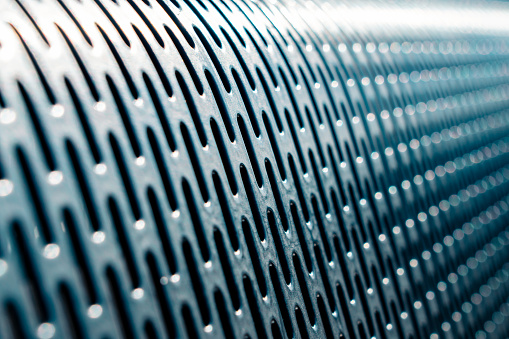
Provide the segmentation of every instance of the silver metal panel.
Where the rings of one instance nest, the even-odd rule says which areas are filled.
[[[503,338],[509,334],[509,252],[509,114],[507,5],[496,2],[408,2],[169,0],[0,0],[0,338],[199,338],[233,337],[400,338]]]

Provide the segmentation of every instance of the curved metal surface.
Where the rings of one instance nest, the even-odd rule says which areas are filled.
[[[133,0],[0,0],[0,337],[79,338],[272,337],[428,338],[507,337],[509,328],[508,204],[509,184],[509,98],[506,5],[486,1],[460,8],[456,2],[410,4],[403,2],[377,3],[277,1]]]

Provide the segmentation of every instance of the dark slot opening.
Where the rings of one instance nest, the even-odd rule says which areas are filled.
[[[214,231],[214,238],[223,273],[227,284],[229,293],[233,306],[235,310],[239,310],[241,305],[239,290],[235,280],[234,274],[232,268],[221,233],[217,228]]]
[[[67,88],[72,100],[75,107],[76,112],[81,123],[82,128],[90,148],[93,157],[96,163],[100,163],[102,156],[92,129],[88,119],[88,115],[85,111],[84,107],[77,93],[69,79],[65,76],[64,80]]]
[[[155,223],[167,263],[169,269],[172,275],[177,272],[177,264],[174,253],[169,236],[168,229],[166,224],[165,219],[161,214],[159,203],[155,193],[150,186],[147,190],[147,194],[151,207]]]
[[[203,45],[213,64],[222,82],[224,87],[228,93],[231,93],[231,85],[218,58],[217,57],[212,48],[203,34],[200,29],[195,26],[193,28],[199,39]]]
[[[314,243],[314,249],[315,257],[317,262],[322,282],[323,282],[329,305],[332,313],[336,308],[334,296],[329,279],[328,274],[327,267],[324,262],[321,250],[318,244]]]
[[[25,321],[23,321],[18,308],[14,302],[9,300],[5,304],[5,313],[8,319],[9,323],[10,330],[12,335],[12,338],[16,338],[23,339],[29,338],[26,332],[27,326],[25,325]]]
[[[275,245],[279,261],[282,269],[286,284],[289,285],[291,282],[291,275],[286,256],[283,243],[279,231],[274,212],[268,207],[267,214],[268,222],[271,232]]]
[[[251,260],[260,291],[263,297],[267,296],[267,286],[257,249],[255,244],[249,223],[244,217],[242,220],[242,227],[244,235],[250,256]]]
[[[315,159],[313,152],[309,150],[308,154],[315,179],[324,210],[325,214],[328,214],[330,210],[329,209],[329,205],[326,197],[324,188],[321,175],[316,164]]]
[[[279,51],[283,59],[292,78],[292,79],[296,85],[299,83],[295,73],[288,59],[288,57],[281,47],[279,43],[277,42],[275,38],[271,33],[269,29],[267,27],[267,32],[271,37],[275,45]],[[280,36],[284,41],[286,46],[288,47],[289,46],[286,40],[283,36],[278,29],[278,32]],[[285,82],[288,80],[284,80]]]
[[[297,254],[293,252],[293,264],[299,284],[302,296],[303,297],[306,309],[311,326],[314,326],[316,323],[316,316],[309,292],[306,278],[303,272],[299,258]]]
[[[276,320],[274,319],[272,319],[271,324],[271,330],[273,339],[283,339],[283,337],[280,330],[279,326]]]
[[[361,321],[358,321],[358,327],[359,337],[362,339],[366,339],[369,337],[366,334],[364,326]]]
[[[196,129],[196,133],[197,133],[202,146],[204,148],[207,144],[207,138],[205,130],[201,119],[203,115],[199,113],[196,106],[192,95],[182,75],[176,70],[175,75],[178,83],[180,87],[186,103],[190,114]]]
[[[148,251],[146,258],[147,265],[149,269],[153,287],[156,293],[157,301],[163,319],[163,323],[165,327],[168,338],[176,338],[176,333],[175,320],[171,310],[172,310],[167,294],[164,287],[161,283],[161,273],[158,267],[156,259],[152,253]]]
[[[54,93],[47,80],[41,68],[37,62],[34,55],[27,45],[24,39],[15,27],[11,23],[11,27],[19,38],[35,70],[48,98],[48,101],[52,104],[56,104],[57,100]],[[16,1],[27,15],[32,22],[43,38],[46,43],[47,41],[37,25],[35,23],[32,18],[25,9],[20,3],[19,1]]]
[[[351,317],[349,308],[348,303],[344,295],[343,289],[339,283],[336,283],[336,288],[340,304],[341,309],[345,320],[347,330],[350,338],[355,338],[355,334]]]
[[[67,151],[71,160],[76,178],[87,210],[90,223],[94,232],[100,229],[100,224],[98,215],[96,209],[95,203],[92,197],[90,186],[85,176],[83,168],[80,161],[80,156],[72,142],[70,140],[66,140],[66,145]]]
[[[258,187],[263,187],[263,179],[256,155],[256,153],[250,137],[246,126],[240,114],[236,116],[238,124],[247,153],[253,170]]]
[[[249,83],[252,90],[255,90],[255,84],[253,78],[249,69],[244,59],[240,53],[236,45],[232,40],[229,34],[222,28],[220,28],[223,35],[226,39],[233,51],[238,60],[245,75]],[[245,42],[238,32],[228,19],[225,16],[225,20],[229,23],[230,27],[236,35],[240,42],[245,48]],[[224,15],[220,10],[219,13]],[[214,4],[214,2],[211,3]]]
[[[157,93],[154,87],[152,82],[147,74],[143,73],[142,75],[153,104],[158,117],[165,136],[167,141],[168,145],[173,153],[176,149],[176,143],[169,123],[168,118]]]
[[[326,338],[334,338],[333,333],[333,332],[329,318],[329,312],[328,312],[325,304],[320,294],[317,294],[317,300],[318,306],[320,313],[321,318],[325,333]]]
[[[254,325],[258,338],[266,338],[267,336],[265,328],[264,323],[258,304],[258,299],[253,288],[250,278],[244,274],[243,281],[244,288],[252,318],[253,318]]]
[[[41,278],[40,277],[40,272],[37,271],[36,263],[34,260],[34,256],[30,249],[34,247],[33,245],[29,244],[25,232],[20,224],[14,223],[12,227],[12,234],[16,249],[17,249],[18,255],[21,260],[21,268],[22,274],[26,280],[27,286],[30,294],[32,298],[36,314],[41,323],[49,321],[50,317],[49,307],[47,301],[48,295],[44,293],[45,289]]]
[[[44,158],[46,162],[47,166],[50,171],[54,171],[57,167],[55,159],[42,124],[40,118],[40,114],[36,110],[31,98],[23,85],[19,82],[17,82],[18,88],[21,94],[31,121],[40,146],[43,152]]]
[[[188,6],[195,14],[202,23],[209,33],[218,47],[221,48],[222,46],[221,42],[217,35],[216,36],[215,32],[208,23],[208,22],[194,6],[189,0],[184,0],[184,1]]]
[[[151,320],[146,320],[144,325],[144,329],[146,337],[146,338],[151,339],[158,339],[159,337],[159,335],[155,327],[155,326]]]
[[[124,185],[125,191],[129,201],[134,218],[137,220],[141,219],[141,212],[138,200],[136,196],[135,189],[133,185],[132,178],[128,171],[125,161],[124,155],[122,153],[120,146],[118,142],[112,133],[109,133],[109,139],[110,145],[114,155],[116,161],[117,167],[119,171]]]
[[[387,337],[385,332],[385,328],[382,322],[381,316],[379,312],[377,310],[375,313],[375,319],[381,339],[386,339]]]
[[[164,0],[156,0],[157,2],[163,9],[168,15],[178,28],[179,29],[190,46],[193,48],[195,47],[195,44],[192,38],[189,33],[185,28],[182,23],[173,12],[169,7]],[[178,8],[181,8],[179,3],[175,0],[169,0],[172,4]]]
[[[189,338],[200,338],[194,321],[194,317],[190,308],[186,303],[182,307],[182,311],[181,311],[183,319],[184,319],[185,327],[188,337]]]
[[[349,298],[351,301],[354,297],[354,292],[352,284],[350,278],[350,273],[347,266],[347,263],[344,257],[344,253],[348,253],[348,251],[343,251],[340,244],[339,239],[335,234],[333,237],[333,241],[338,259],[340,268],[342,272],[343,278],[345,282]]]
[[[164,25],[164,28],[168,35],[171,39],[182,59],[185,65],[188,70],[191,77],[199,94],[202,95],[204,90],[202,83],[190,59],[182,45],[178,39],[172,31],[168,26]]]
[[[202,276],[200,273],[196,264],[195,258],[190,244],[187,240],[184,240],[182,244],[182,249],[186,262],[191,282],[196,299],[200,312],[202,320],[204,325],[209,325],[211,320],[210,309],[208,304],[208,300],[202,280]]]
[[[57,28],[61,34],[69,48],[74,58],[77,63],[84,78],[89,88],[90,92],[92,96],[96,102],[100,100],[100,95],[94,80],[93,79],[85,64],[79,54],[75,47],[72,43],[69,38],[64,31],[59,25],[55,24]],[[48,87],[49,89],[49,84]]]
[[[50,44],[46,37],[39,26],[36,22],[33,17],[22,4],[19,0],[15,0],[16,2],[25,14],[32,24],[33,26],[36,30],[41,38],[47,46],[50,46]]]
[[[304,235],[304,230],[299,217],[298,213],[297,206],[292,200],[290,203],[290,209],[299,241],[304,258],[308,273],[312,273],[312,266],[311,257],[308,246],[307,247],[306,239]]]
[[[394,318],[397,331],[399,337],[402,338],[403,338],[403,332],[400,321],[399,316],[399,314],[396,308],[394,301],[391,301],[390,303],[390,307]]]
[[[192,192],[192,190],[187,180],[183,179],[182,182],[182,187],[191,219],[202,257],[204,262],[208,262],[210,258],[210,252],[208,244],[207,238],[202,220],[194,198]]]
[[[299,330],[300,337],[304,339],[308,339],[309,337],[307,330],[306,321],[305,323],[304,317],[300,308],[298,307],[300,306],[295,306],[295,315],[297,322],[297,323]]]
[[[256,71],[265,93],[274,117],[279,133],[283,133],[283,128],[281,119],[279,115],[279,112],[275,103],[271,90],[268,86],[266,82],[264,77],[259,68],[256,68]]]
[[[174,211],[177,210],[178,206],[177,200],[175,196],[175,192],[168,170],[168,162],[164,161],[160,146],[154,132],[149,126],[147,129],[147,137],[149,141],[157,166],[163,185],[170,208]]]
[[[65,229],[68,232],[71,243],[70,248],[74,255],[72,255],[84,283],[87,294],[89,304],[96,304],[98,301],[97,292],[95,284],[95,278],[92,272],[88,256],[82,243],[83,238],[77,229],[82,229],[77,226],[70,210],[65,208],[63,212],[63,221]]]
[[[347,227],[344,222],[343,217],[343,213],[341,207],[338,203],[338,201],[335,193],[333,189],[331,188],[330,192],[331,196],[331,199],[334,210],[336,214],[337,222],[339,231],[340,231],[343,242],[345,246],[345,250],[346,252],[350,252],[351,248],[350,247],[350,241],[348,236]]]
[[[279,145],[276,140],[271,124],[265,112],[262,112],[262,117],[269,139],[270,144],[275,158],[280,175],[280,176],[283,181],[286,180],[286,173],[281,154]]]
[[[307,223],[310,221],[310,217],[309,212],[304,195],[301,184],[298,172],[297,171],[293,158],[289,152],[288,156],[288,160],[293,179],[299,200],[301,209],[304,217],[305,222]]]
[[[318,203],[316,198],[312,193],[311,198],[311,202],[313,209],[314,215],[316,220],[323,246],[325,251],[326,257],[328,262],[332,262],[332,253],[330,248],[329,239],[326,232],[324,223],[323,222],[322,215],[319,210]]]
[[[363,248],[361,247],[357,233],[355,229],[352,229],[351,232],[352,238],[357,254],[361,268],[367,287],[372,287],[371,281],[371,277],[369,276],[369,272],[368,272],[366,260],[365,260]]]
[[[360,300],[367,324],[369,333],[370,336],[374,336],[374,329],[372,317],[366,296],[365,290],[361,282],[360,276],[357,273],[354,278]]]
[[[123,290],[120,286],[118,276],[117,274],[111,266],[108,266],[106,270],[106,275],[109,288],[110,292],[113,297],[112,299],[117,319],[120,324],[121,330],[124,338],[131,339],[135,338],[135,335],[133,327],[133,323],[130,317],[123,292]]]
[[[230,314],[223,295],[220,290],[216,290],[214,294],[214,298],[215,300],[216,306],[219,316],[223,330],[223,335],[224,333],[225,338],[235,338],[234,332],[230,318],[229,314]]]
[[[126,35],[120,27],[117,22],[107,10],[101,2],[100,0],[94,0],[95,2],[101,10],[106,16],[110,22],[114,27],[124,42],[128,47],[131,47],[130,42]]]
[[[41,233],[42,239],[45,243],[51,243],[53,240],[53,233],[51,229],[50,222],[48,218],[47,212],[44,206],[39,187],[37,187],[34,174],[31,169],[32,167],[29,162],[23,150],[18,146],[16,150],[17,155],[19,164],[23,173],[24,179],[30,193],[30,198],[38,220],[39,225],[38,229]]]
[[[154,52],[142,33],[140,31],[135,25],[131,25],[145,49],[159,77],[169,98],[173,96],[173,91],[170,84],[165,72],[158,59]]]
[[[238,74],[233,67],[231,70],[233,77],[241,95],[242,100],[255,135],[257,138],[260,137],[260,129],[256,115],[247,91],[243,83]]]
[[[211,74],[208,70],[205,70],[204,73],[211,90],[220,114],[223,121],[224,128],[225,128],[229,139],[232,144],[235,140],[235,133],[231,119],[229,114],[227,105],[225,104],[224,99],[218,87],[216,82]]]
[[[92,42],[90,38],[77,19],[65,4],[62,0],[57,0],[58,3],[63,9],[73,22],[80,32],[87,44],[92,47],[93,46]]]
[[[255,225],[257,229],[258,236],[261,241],[265,240],[266,235],[264,226],[256,199],[247,170],[245,166],[241,163],[240,170],[241,176],[252,213]]]
[[[87,337],[87,327],[82,325],[82,320],[76,309],[77,301],[70,288],[66,283],[60,283],[58,288],[60,296],[61,301],[64,309],[67,320],[67,324],[71,334],[73,338],[79,339]]]
[[[271,66],[264,53],[259,46],[247,28],[244,29],[250,39],[252,43],[255,47],[265,67],[268,72],[274,87],[276,88],[278,87],[278,83],[274,73]],[[260,33],[256,28],[256,25],[253,24],[253,28],[258,31],[258,34],[263,41],[266,46],[268,46],[266,41]]]
[[[238,193],[238,188],[233,169],[229,156],[218,126],[215,120],[211,117],[210,124],[211,128],[218,150],[220,157],[232,194],[234,195]]]
[[[218,199],[225,224],[232,247],[235,252],[239,249],[239,241],[237,231],[233,219],[232,215],[225,192],[224,192],[220,178],[217,172],[213,171],[212,176]]]
[[[149,29],[157,42],[163,49],[164,47],[164,42],[159,34],[155,28],[151,23],[150,21],[136,4],[131,0],[127,0],[127,1],[146,25]]]
[[[265,162],[265,166],[272,192],[275,199],[276,205],[284,231],[287,232],[289,229],[289,224],[281,194],[280,193],[276,178],[270,162],[266,157]]]
[[[109,75],[106,75],[106,80],[111,92],[117,107],[117,109],[122,121],[131,145],[135,156],[138,157],[142,154],[141,153],[139,142],[135,132],[135,129],[129,117],[129,113],[126,108],[118,89],[113,80]]]
[[[181,123],[180,126],[181,132],[191,163],[204,203],[209,201],[209,195],[208,188],[205,181],[201,164],[200,163],[198,155],[195,150],[194,143],[189,132],[189,131],[184,123]]]
[[[110,196],[108,199],[108,205],[113,225],[117,235],[120,246],[127,268],[129,275],[131,279],[133,289],[140,286],[140,278],[134,255],[127,232],[126,231],[123,219],[122,218],[122,214],[114,198]]]
[[[324,154],[323,155],[322,145],[318,134],[315,127],[315,123],[311,116],[310,112],[307,106],[305,108],[305,112],[308,120],[310,129],[312,133],[311,133],[315,142],[317,151],[322,165],[322,168],[326,168],[327,166],[326,160]],[[314,157],[312,161],[314,164]],[[311,153],[311,150],[309,150],[309,153]],[[320,121],[320,125],[322,125]]]
[[[307,173],[307,169],[299,140],[294,127],[292,119],[291,119],[289,111],[285,109],[285,113],[288,125],[289,125],[290,131],[297,153],[297,154],[303,173]]]
[[[303,123],[298,104],[296,100],[295,95],[282,68],[280,66],[279,68],[279,72],[284,83],[286,89],[291,101],[293,109],[297,117],[300,129],[301,128],[303,128]],[[297,85],[299,81],[295,81],[295,85]],[[289,124],[291,123],[290,122],[288,118],[287,119]],[[285,109],[285,114],[287,110],[288,109]]]
[[[119,67],[121,72],[125,79],[133,98],[137,99],[139,96],[138,90],[134,82],[134,81],[120,55],[111,40],[102,28],[97,23],[96,26],[100,32],[107,44]]]

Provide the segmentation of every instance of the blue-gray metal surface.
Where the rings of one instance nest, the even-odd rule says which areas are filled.
[[[471,12],[459,2],[448,2],[453,18],[442,15],[443,3],[421,2],[415,8],[403,2],[384,3],[223,0],[5,0],[0,1],[0,338],[181,338],[245,337],[396,338],[501,338],[509,335],[509,213],[509,48],[506,31],[496,29],[506,8],[495,2],[480,2]]]

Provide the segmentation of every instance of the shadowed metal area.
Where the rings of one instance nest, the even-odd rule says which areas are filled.
[[[498,2],[406,2],[222,0],[0,0],[0,338],[308,338],[501,338],[509,336],[509,77],[509,6]]]

